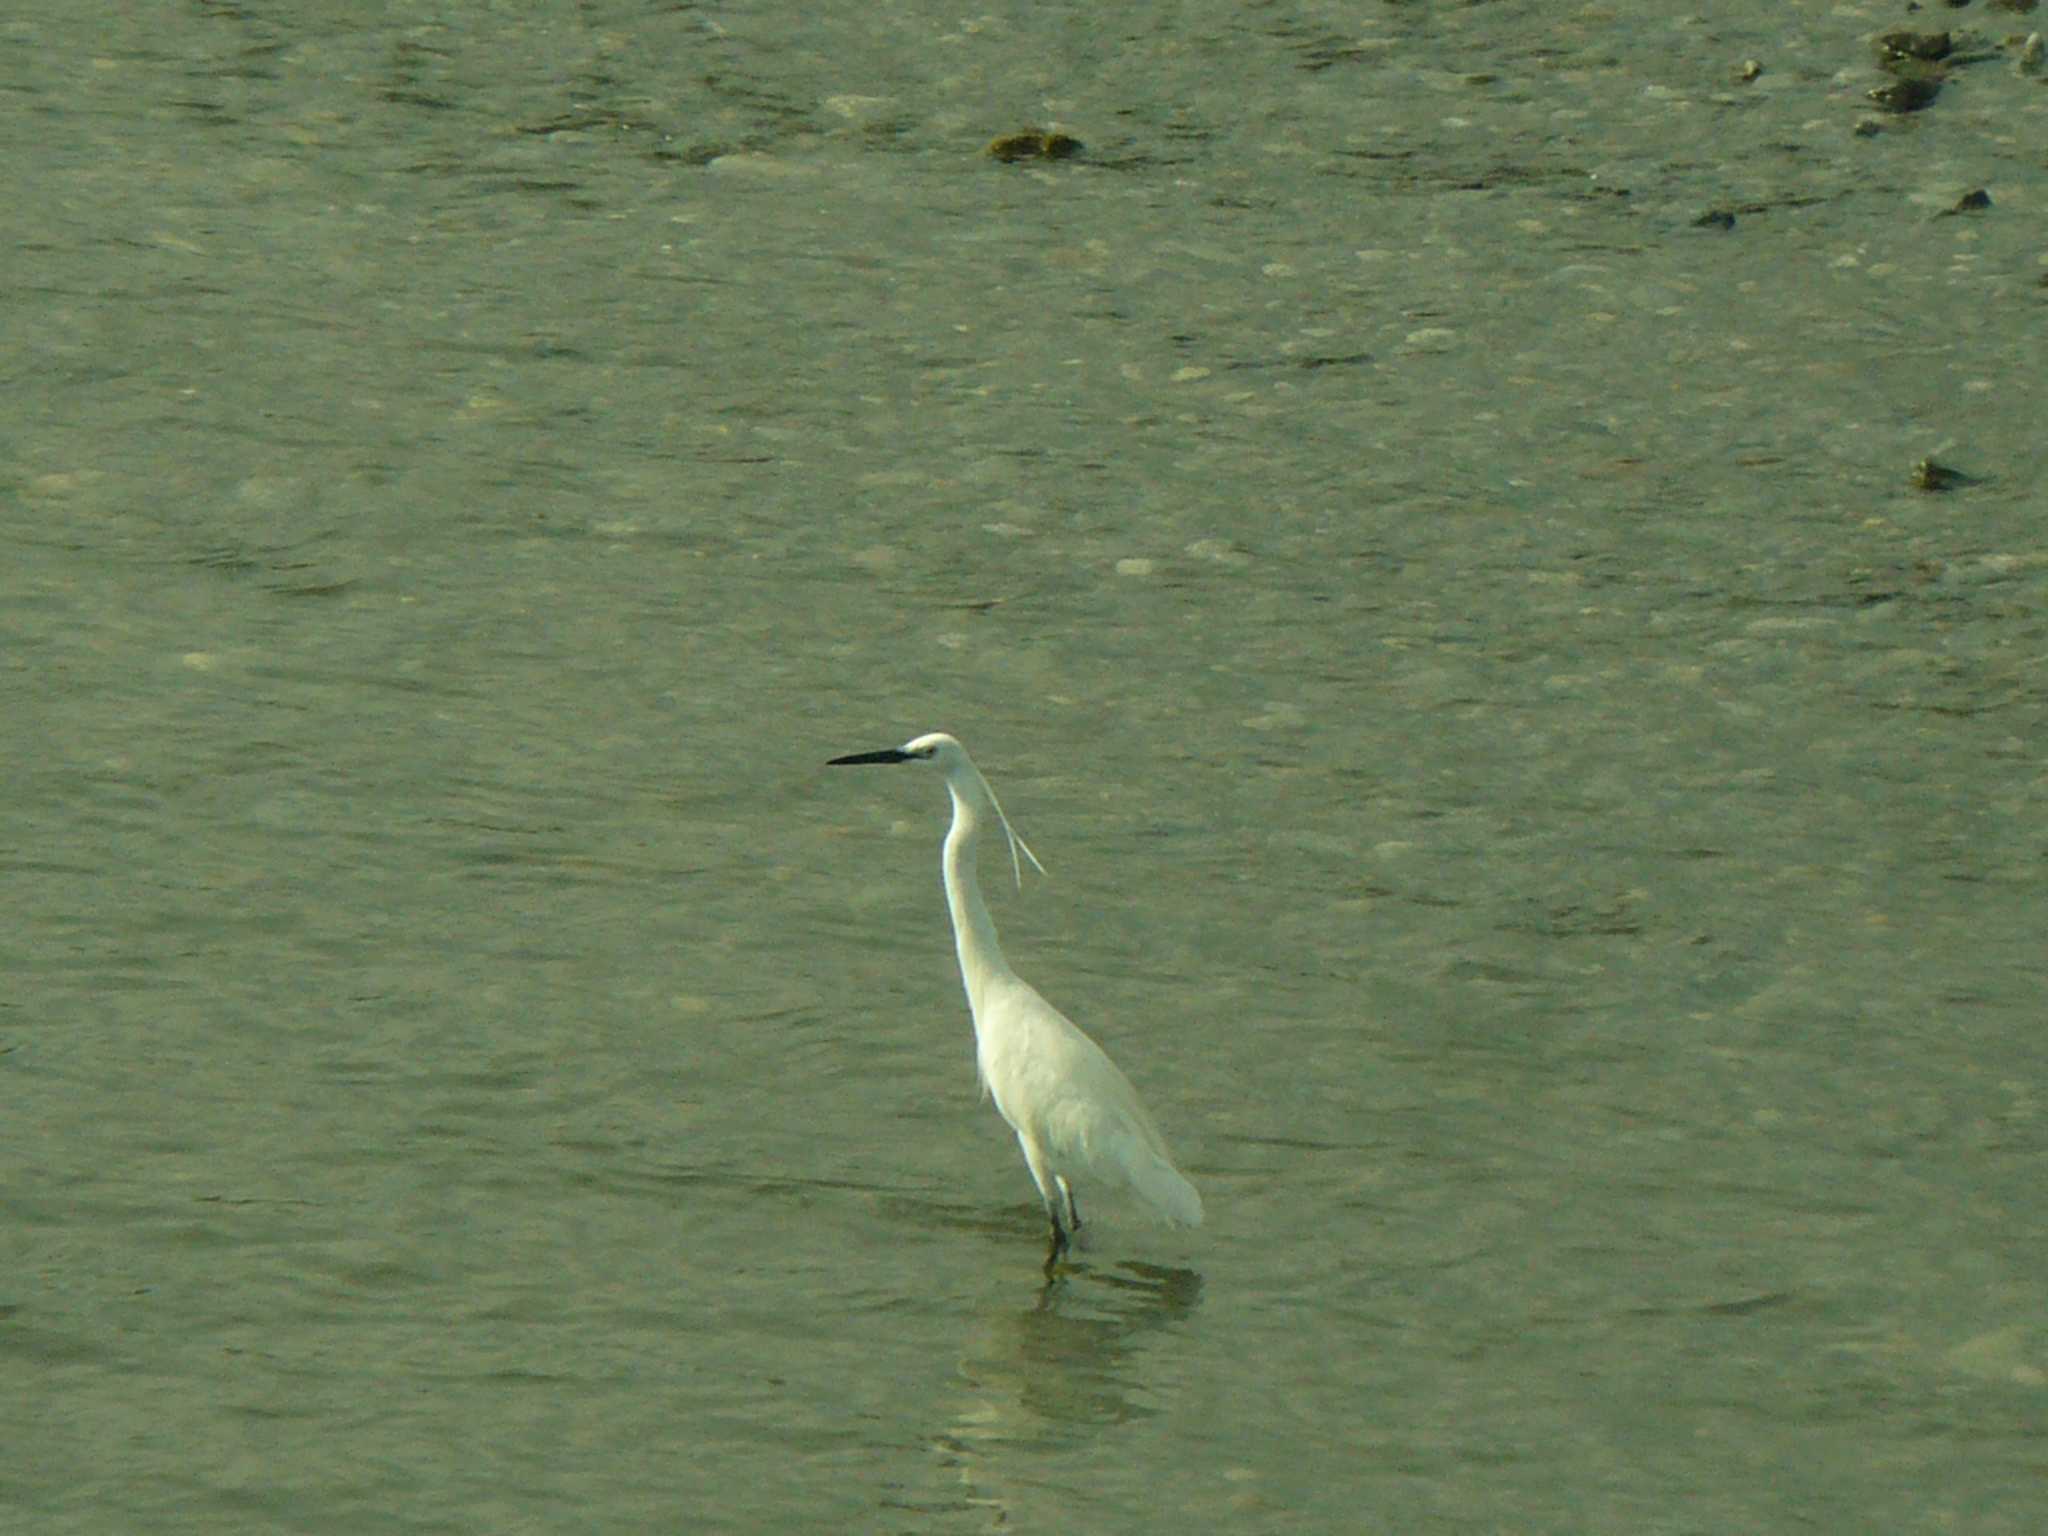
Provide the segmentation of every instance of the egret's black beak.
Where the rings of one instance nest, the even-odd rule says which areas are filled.
[[[828,760],[826,766],[835,766],[900,763],[913,760],[911,755],[900,749],[885,749],[847,755]]]

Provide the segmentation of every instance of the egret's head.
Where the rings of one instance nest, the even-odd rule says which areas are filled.
[[[1021,860],[1027,860],[1043,874],[1043,866],[1022,839],[1014,833],[994,794],[957,739],[940,731],[914,737],[901,747],[846,755],[829,760],[827,766],[931,762],[945,773],[957,802],[971,804],[974,799],[984,800],[1002,828],[1011,851],[1015,875],[1021,887]]]
[[[933,732],[918,737],[905,744],[900,750],[908,757],[932,762],[943,770],[949,770],[957,764],[967,760],[964,750],[955,738],[943,732]]]
[[[827,766],[886,764],[929,760],[947,772],[969,761],[957,740],[946,733],[935,732],[916,737],[901,747],[847,755],[828,760]]]

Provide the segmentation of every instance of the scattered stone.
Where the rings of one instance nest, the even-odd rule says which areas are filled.
[[[1946,58],[1953,48],[1951,34],[1945,31],[1924,33],[1907,30],[1896,30],[1881,35],[1877,40],[1880,53],[1885,60],[1891,61],[1908,59],[1930,61]]]
[[[1084,145],[1077,139],[1061,132],[1027,129],[995,137],[986,147],[986,154],[1006,163],[1027,160],[1057,160],[1071,158],[1081,153]]]
[[[1919,460],[1913,467],[1910,482],[1914,489],[1930,493],[1945,492],[1969,483],[1971,478],[1962,472],[1941,464],[1930,457]]]
[[[1869,99],[1884,111],[1896,114],[1912,113],[1923,109],[1934,101],[1940,90],[1940,80],[1922,76],[1908,76],[1871,90],[1868,94]]]

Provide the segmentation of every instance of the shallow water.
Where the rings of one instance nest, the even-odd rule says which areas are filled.
[[[1996,60],[1963,67],[1932,108],[1859,137],[1885,7],[1555,13],[1519,7],[730,14],[594,5],[314,11],[199,5],[116,23],[44,5],[0,26],[15,273],[6,474],[7,838],[0,1041],[10,1245],[0,1292],[0,1505],[33,1530],[1086,1529],[2034,1530],[2043,1401],[2041,924],[2048,580],[2038,423],[2046,91]],[[928,776],[824,774],[822,760],[943,727],[963,737],[1053,877],[991,894],[1012,960],[1123,1062],[1205,1196],[1208,1225],[1171,1234],[1082,1191],[1094,1244],[1049,1292],[1028,1176],[976,1089],[936,868],[945,797]],[[1077,161],[996,165],[983,142],[1031,122],[1082,138]],[[1944,494],[1911,483],[1926,455],[1972,477]],[[1986,49],[2028,19],[1972,7]]]

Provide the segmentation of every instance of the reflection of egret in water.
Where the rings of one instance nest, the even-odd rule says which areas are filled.
[[[966,1395],[950,1425],[933,1437],[940,1476],[952,1488],[947,1505],[989,1511],[991,1522],[1056,1528],[1073,1524],[1073,1512],[1043,1480],[1042,1453],[1087,1440],[1105,1427],[1134,1422],[1161,1411],[1146,1381],[1144,1335],[1172,1329],[1190,1319],[1199,1304],[1203,1282],[1193,1271],[1129,1262],[1114,1270],[1080,1268],[1081,1285],[1066,1281],[1042,1287],[1033,1307],[993,1309],[962,1346],[959,1370]]]

